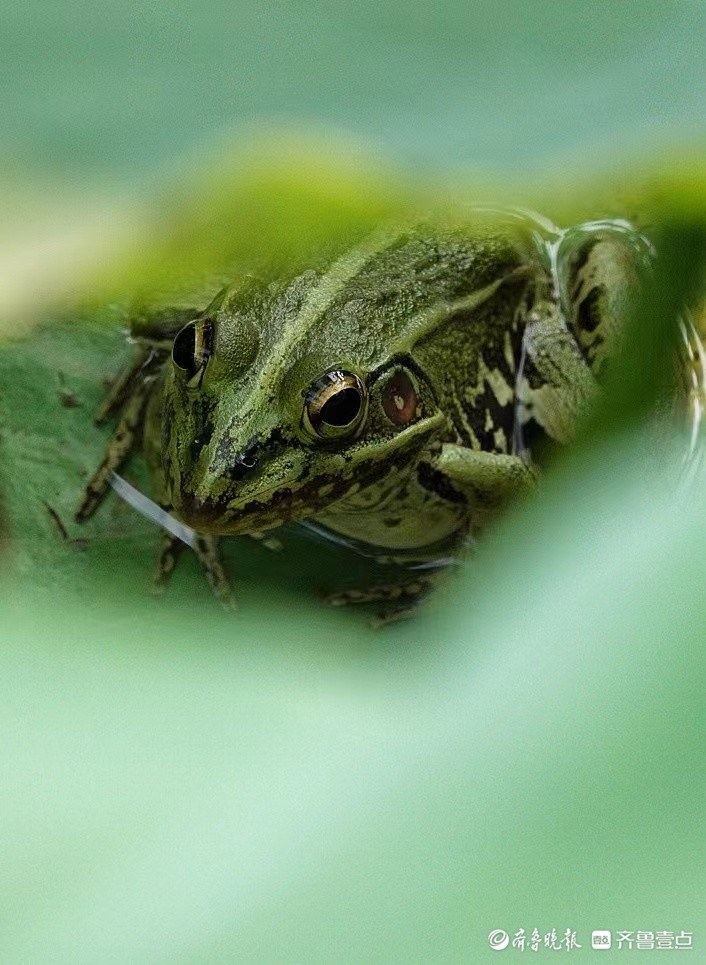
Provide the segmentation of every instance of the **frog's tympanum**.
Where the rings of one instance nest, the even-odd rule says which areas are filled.
[[[248,278],[219,292],[205,309],[159,311],[133,328],[138,357],[113,385],[98,419],[118,413],[118,423],[103,461],[86,486],[76,518],[89,518],[104,497],[111,478],[141,439],[152,474],[155,501],[199,534],[193,546],[219,598],[232,599],[218,550],[218,538],[233,535],[256,536],[289,522],[308,519],[322,530],[393,561],[407,563],[406,581],[331,595],[332,602],[383,600],[389,617],[399,615],[428,589],[434,562],[448,559],[500,508],[535,487],[537,453],[543,446],[569,443],[594,396],[619,339],[628,307],[639,282],[641,254],[628,230],[620,226],[551,234],[545,223],[508,217],[501,221],[479,213],[472,221],[417,222],[382,228],[356,246],[307,271],[271,278]],[[159,568],[161,580],[172,570],[178,549],[176,538],[165,533]]]

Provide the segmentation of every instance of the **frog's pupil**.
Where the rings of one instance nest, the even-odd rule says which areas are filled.
[[[360,393],[356,388],[348,387],[342,389],[326,401],[321,411],[321,420],[332,427],[345,427],[355,420],[360,411],[362,401]]]
[[[196,364],[195,358],[196,342],[196,331],[194,323],[190,323],[182,328],[176,336],[173,344],[172,353],[172,357],[175,364],[180,368],[190,373],[194,372]]]

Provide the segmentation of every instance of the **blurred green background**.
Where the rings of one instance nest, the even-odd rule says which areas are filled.
[[[196,0],[155,3],[72,0],[26,4],[4,1],[2,27],[2,121],[4,150],[11,156],[80,178],[150,176],[160,163],[200,149],[213,134],[247,122],[301,122],[351,131],[412,162],[434,165],[487,166],[515,172],[560,167],[567,157],[584,162],[673,145],[675,133],[701,136],[706,88],[703,65],[704,10],[700,0],[654,0],[572,3],[561,0],[482,0],[442,3],[360,0],[356,3]]]
[[[127,354],[121,330],[132,285],[144,294],[188,283],[281,245],[298,251],[375,222],[422,192],[525,201],[568,219],[616,213],[616,186],[630,194],[628,209],[670,239],[670,264],[689,264],[692,278],[661,279],[661,305],[673,310],[698,275],[705,202],[706,14],[701,0],[388,3],[62,2],[0,7],[2,224],[0,228],[0,455],[2,610],[0,661],[0,962],[478,962],[535,953],[488,948],[489,931],[577,932],[576,956],[591,957],[591,930],[693,932],[692,960],[706,961],[704,643],[706,639],[704,472],[697,464],[691,485],[677,485],[684,445],[655,450],[623,411],[613,413],[614,430],[563,463],[535,504],[513,514],[415,621],[373,634],[360,613],[326,611],[314,596],[318,584],[356,579],[364,565],[291,532],[277,557],[246,543],[231,547],[241,605],[237,616],[220,614],[187,560],[163,602],[147,594],[155,533],[115,500],[83,531],[70,524],[77,491],[105,442],[89,419],[102,385]],[[641,961],[688,954],[641,949]],[[69,529],[65,541],[47,510],[48,502]]]

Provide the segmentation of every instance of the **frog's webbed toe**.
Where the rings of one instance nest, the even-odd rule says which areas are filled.
[[[371,626],[378,627],[411,616],[419,603],[432,590],[436,576],[416,576],[410,581],[377,585],[361,589],[353,588],[335,592],[327,592],[323,594],[324,601],[331,606],[341,606],[353,604],[366,604],[381,602],[388,605],[371,619]]]
[[[221,558],[218,537],[197,535],[193,546],[193,550],[210,585],[218,601],[225,609],[232,610],[237,608],[234,592]],[[153,591],[157,596],[163,593],[180,556],[187,546],[177,537],[166,532],[163,536],[156,570],[153,579]]]
[[[182,540],[170,533],[165,532],[162,536],[158,560],[152,583],[152,591],[157,596],[163,596],[170,578],[183,551],[186,547]]]
[[[222,606],[226,609],[236,609],[237,605],[231,585],[222,562],[220,551],[220,541],[218,537],[197,535],[193,549],[216,597]]]

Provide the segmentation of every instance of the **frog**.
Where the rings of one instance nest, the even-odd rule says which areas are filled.
[[[111,479],[140,447],[149,466],[154,502],[196,534],[192,547],[219,601],[233,607],[234,592],[221,558],[221,540],[235,535],[272,543],[268,535],[286,525],[306,522],[345,544],[368,547],[371,555],[403,572],[392,581],[328,592],[330,604],[376,603],[378,624],[408,616],[446,570],[507,507],[535,492],[543,468],[538,453],[570,445],[595,401],[642,280],[642,265],[630,231],[612,225],[572,234],[525,215],[480,209],[458,216],[415,217],[377,227],[351,245],[296,268],[245,275],[218,288],[203,306],[159,308],[132,323],[135,357],[113,383],[95,421],[117,420],[103,459],[87,481],[75,514],[79,522],[91,517],[110,490]],[[163,589],[184,545],[175,534],[163,533],[154,586]]]

